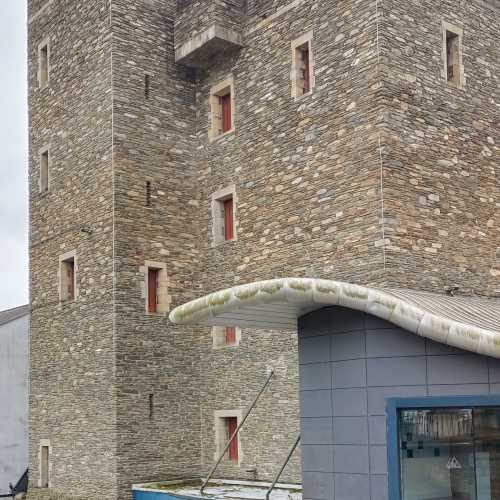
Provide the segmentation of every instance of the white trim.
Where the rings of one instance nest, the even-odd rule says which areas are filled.
[[[500,328],[496,328],[500,318],[500,301],[496,299],[468,299],[449,297],[428,293],[427,300],[435,301],[448,309],[458,309],[454,314],[458,319],[451,319],[449,315],[440,315],[438,306],[433,308],[419,301],[419,292],[382,290],[338,281],[308,278],[282,278],[243,285],[216,292],[178,307],[169,315],[172,323],[183,324],[234,325],[258,329],[292,330],[297,328],[297,319],[307,313],[328,306],[338,306],[360,311],[379,317],[415,334],[464,350],[484,355],[500,358]],[[469,317],[475,318],[483,314],[492,317],[493,330],[466,322]]]

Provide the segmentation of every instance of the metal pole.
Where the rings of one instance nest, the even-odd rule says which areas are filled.
[[[235,438],[247,419],[250,413],[255,406],[258,400],[268,385],[270,381],[274,374],[274,370],[271,368],[269,375],[264,384],[255,398],[253,402],[250,406],[242,420],[239,424],[227,443],[224,448],[215,464],[210,471],[207,477],[203,483],[200,489],[200,493],[202,494],[208,483],[230,446],[234,438]]]
[[[266,495],[266,500],[269,500],[270,495],[272,491],[275,487],[285,468],[293,454],[299,443],[301,438],[300,434],[299,434],[287,457],[285,462],[283,464],[279,472],[275,478],[270,488],[267,490]]]

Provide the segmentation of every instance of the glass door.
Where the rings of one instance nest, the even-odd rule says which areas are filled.
[[[490,500],[490,497],[476,497],[474,428],[473,409],[433,408],[431,409],[403,410],[399,411],[399,424],[401,495],[402,500]]]

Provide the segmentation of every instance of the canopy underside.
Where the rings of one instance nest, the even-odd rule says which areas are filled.
[[[390,322],[418,335],[468,351],[500,358],[500,300],[469,297],[455,297],[411,290],[395,289],[379,289],[330,280],[306,278],[284,278],[246,284],[213,293],[178,307],[170,315],[171,322],[179,324],[199,324],[217,326],[235,326],[259,329],[282,330],[296,330],[298,318],[312,311],[329,306],[338,306],[368,313]]]

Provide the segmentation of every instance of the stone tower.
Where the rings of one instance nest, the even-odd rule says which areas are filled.
[[[131,483],[203,475],[217,454],[220,415],[244,412],[272,365],[277,374],[242,434],[239,463],[225,462],[219,476],[270,479],[298,433],[296,334],[240,332],[228,343],[218,330],[172,326],[167,317],[171,307],[220,288],[272,277],[307,276],[442,292],[453,285],[468,294],[496,295],[500,293],[498,74],[497,0],[461,2],[446,0],[377,1],[258,0],[29,0],[31,336],[30,477],[33,498],[129,499]],[[284,478],[299,481],[299,456],[295,457]]]

